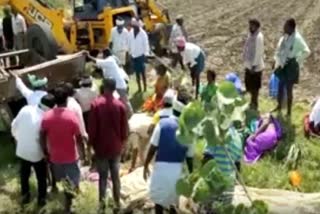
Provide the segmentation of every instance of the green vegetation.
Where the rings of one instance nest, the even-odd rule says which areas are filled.
[[[296,143],[301,146],[302,156],[298,164],[298,170],[302,176],[302,182],[299,190],[303,192],[320,192],[320,170],[320,144],[319,140],[310,140],[305,139],[303,133],[302,120],[305,114],[309,111],[310,107],[305,103],[297,103],[294,107],[291,123],[287,122],[285,118],[283,119],[285,126],[285,137],[276,149],[263,157],[257,164],[250,166],[242,165],[241,173],[246,185],[261,188],[276,188],[280,189],[295,190],[289,183],[289,178],[288,174],[290,169],[285,164],[285,159],[292,143]],[[6,135],[0,135],[0,213],[8,214],[19,213],[20,208],[19,203],[19,185],[17,159],[15,158],[14,145]],[[77,213],[86,214],[96,213],[98,196],[94,185],[84,182],[81,187],[82,193],[76,198],[75,207]],[[63,194],[50,194],[49,202],[46,208],[49,214],[62,213],[63,201]],[[266,112],[276,105],[274,102],[264,97],[261,100],[261,106],[262,112]],[[141,100],[150,94],[151,90],[143,95],[132,95],[132,99],[135,109],[138,109],[142,104]],[[197,147],[196,157],[201,158],[201,152],[203,147],[203,143],[199,143]],[[35,200],[31,205],[27,207],[28,212],[23,213],[35,213]],[[132,94],[137,90],[133,80],[130,85],[130,90]],[[36,195],[35,186],[36,183],[33,177],[32,182],[32,194]]]

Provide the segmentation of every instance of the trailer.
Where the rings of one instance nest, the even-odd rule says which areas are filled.
[[[12,65],[11,61],[19,61],[19,59],[29,54],[29,50],[23,50],[0,54],[0,122],[6,129],[10,128],[11,121],[14,116],[15,112],[12,111],[12,105],[22,99],[21,95],[19,93],[16,88],[15,79],[14,75],[18,75],[28,85],[27,75],[31,74],[35,75],[39,77],[44,77],[48,78],[48,90],[53,89],[57,83],[62,82],[73,82],[81,76],[84,71],[85,67],[85,55],[81,52],[74,54],[57,56],[57,59],[52,60],[31,66],[27,67],[23,67],[18,64]]]

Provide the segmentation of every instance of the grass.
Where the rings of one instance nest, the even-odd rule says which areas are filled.
[[[242,172],[246,185],[261,188],[275,188],[280,189],[293,190],[290,184],[288,175],[289,169],[285,164],[285,160],[290,146],[294,143],[300,144],[302,149],[302,157],[297,170],[302,174],[302,183],[300,189],[303,192],[320,192],[320,170],[320,143],[315,140],[310,141],[306,139],[303,134],[302,120],[306,112],[310,111],[307,103],[297,103],[294,108],[291,122],[283,118],[281,120],[284,125],[285,138],[281,142],[277,148],[263,157],[257,164],[250,166],[242,164]],[[17,159],[15,158],[14,145],[8,135],[0,135],[0,213],[38,213],[35,201],[22,211],[19,205],[19,188]],[[91,184],[83,181],[81,185],[82,192],[79,194],[74,203],[74,213],[85,214],[97,213],[98,199],[97,188]],[[46,213],[53,214],[63,213],[63,196],[61,192],[60,194],[50,194],[48,204],[45,209]],[[152,89],[150,87],[147,92],[143,94],[136,94],[137,88],[133,80],[130,84],[131,101],[135,110],[140,108],[144,99],[152,93]],[[263,98],[261,101],[261,112],[267,112],[276,105],[271,100]],[[36,195],[36,183],[33,176],[31,183],[33,195]],[[203,145],[198,147],[197,156],[201,157],[201,148]]]

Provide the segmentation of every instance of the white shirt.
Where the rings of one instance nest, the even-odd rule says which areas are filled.
[[[91,103],[98,95],[97,91],[92,88],[88,87],[81,87],[81,88],[76,90],[75,97],[75,98],[79,103],[81,107],[82,111],[82,112],[86,112],[90,111],[91,105]]]
[[[245,60],[245,67],[249,69],[252,69],[253,66],[255,66],[255,71],[260,72],[258,71],[262,71],[265,67],[264,58],[264,37],[262,33],[260,32],[259,32],[256,38],[256,45],[255,56],[252,62]],[[250,34],[249,36],[251,36]]]
[[[87,137],[88,136],[86,132],[85,125],[82,113],[82,110],[80,104],[72,97],[68,97],[67,104],[67,108],[76,113],[77,116],[79,120],[80,131],[82,136],[85,137]]]
[[[26,22],[23,16],[19,14],[16,15],[18,16],[13,15],[12,18],[12,28],[14,35],[16,35],[20,33],[26,33],[27,31],[27,27]]]
[[[106,78],[110,77],[116,80],[116,88],[119,89],[127,89],[127,85],[123,77],[123,75],[121,69],[113,56],[111,56],[104,59],[97,59],[96,63],[97,67],[101,68],[103,70],[103,74],[104,78]]]
[[[285,64],[287,59],[283,59],[281,49],[281,45],[283,40],[285,39],[286,43],[290,43],[290,39],[294,39],[292,47],[290,47],[290,51],[287,57],[290,59],[295,58],[299,64],[300,68],[303,68],[303,63],[305,59],[309,56],[311,52],[307,44],[300,33],[297,30],[295,33],[290,36],[286,35],[281,37],[278,43],[275,56],[276,66],[277,67],[281,66],[282,68]]]
[[[113,27],[111,31],[111,35],[110,42],[112,42],[112,49],[114,52],[123,51],[128,51],[129,47],[129,33],[127,29],[125,27],[120,34],[118,30],[117,31],[117,27]]]
[[[129,52],[132,57],[135,58],[139,57],[143,55],[149,55],[150,48],[149,46],[149,42],[147,33],[141,28],[140,29],[140,30],[136,37],[134,34],[134,30],[132,29],[129,33]]]
[[[188,41],[185,46],[185,50],[181,52],[181,55],[183,59],[184,64],[186,65],[190,63],[190,67],[192,67],[196,65],[197,64],[196,59],[200,54],[202,51],[200,47],[192,43],[188,43]]]
[[[17,88],[25,99],[27,100],[28,105],[39,105],[40,102],[43,97],[47,95],[47,93],[48,92],[39,90],[33,91],[27,87],[24,83],[21,78],[16,78],[16,86]]]
[[[177,46],[176,48],[175,40],[180,37],[184,37],[185,36],[182,30],[181,26],[177,25],[179,24],[174,24],[172,28],[171,35],[170,33],[169,43],[171,46],[171,51],[174,53],[178,53]]]
[[[319,124],[320,122],[320,99],[318,99],[316,103],[312,109],[310,116],[309,115],[310,122],[314,122],[315,126]]]
[[[33,162],[37,162],[43,159],[44,157],[41,147],[40,142],[40,133],[41,123],[44,112],[37,106],[26,105],[28,106],[23,107],[13,121],[11,126],[12,134],[17,142],[16,155],[21,158],[28,161]]]

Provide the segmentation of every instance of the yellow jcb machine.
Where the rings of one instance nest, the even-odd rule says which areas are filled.
[[[28,48],[32,50],[46,60],[54,59],[58,53],[73,53],[84,49],[91,50],[104,48],[108,46],[111,30],[115,23],[115,19],[120,16],[129,21],[133,17],[139,17],[143,20],[146,30],[150,33],[154,31],[155,27],[159,22],[168,26],[170,22],[168,12],[154,0],[71,0],[73,11],[72,19],[67,19],[63,9],[57,9],[51,6],[49,0],[0,0],[0,6],[10,5],[9,6],[25,17],[29,26],[27,34],[27,40]]]

